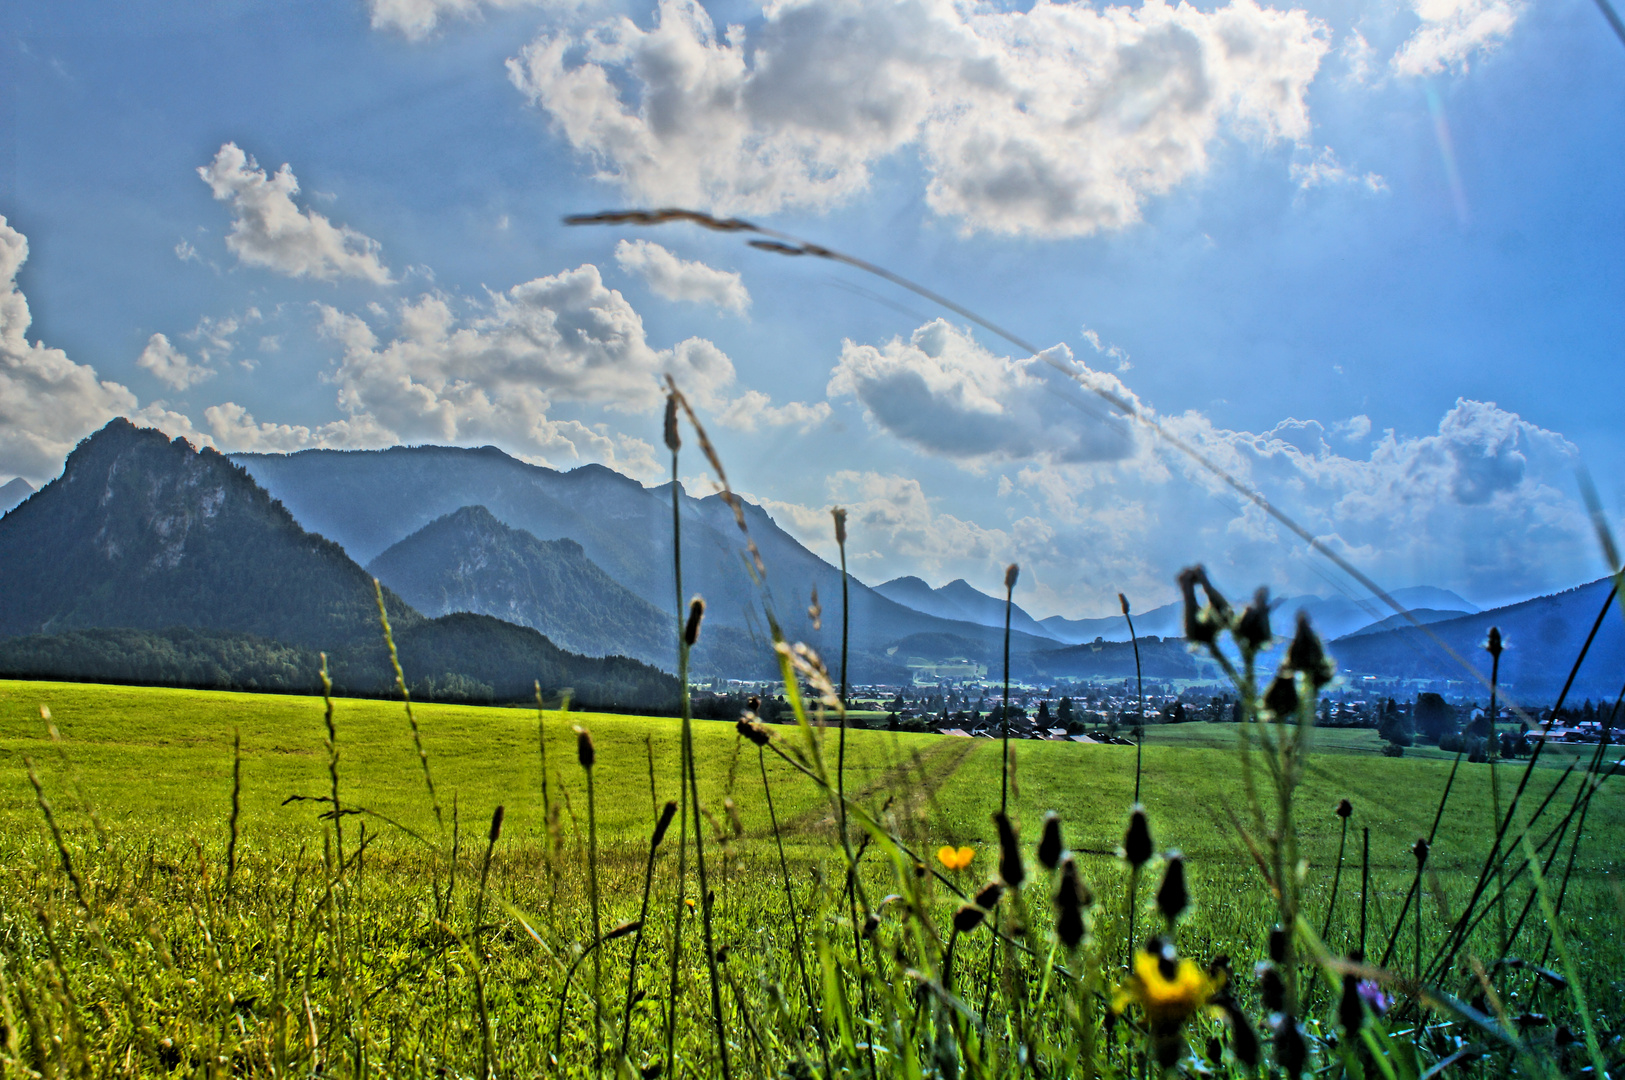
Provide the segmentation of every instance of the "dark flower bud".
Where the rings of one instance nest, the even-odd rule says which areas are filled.
[[[1217,639],[1218,628],[1206,616],[1203,605],[1196,598],[1196,586],[1205,582],[1205,572],[1201,566],[1183,569],[1177,578],[1183,601],[1185,637],[1193,643],[1210,644]]]
[[[1233,610],[1227,600],[1211,583],[1204,574],[1201,583],[1207,602],[1207,617],[1216,631],[1231,625],[1234,619]]]
[[[1004,885],[997,881],[991,881],[974,895],[974,902],[983,909],[991,911],[999,902],[1004,892]]]
[[[759,696],[755,695],[750,695],[747,701],[747,707],[753,713],[759,713],[761,704]]]
[[[1268,589],[1261,587],[1256,592],[1252,602],[1243,612],[1236,629],[1236,635],[1247,648],[1255,651],[1268,645],[1272,637],[1270,622],[1269,599]]]
[[[1012,590],[1017,580],[1019,572],[1019,568],[1017,564],[1013,563],[1007,567],[1004,580],[1007,591]]]
[[[1061,865],[1061,875],[1059,887],[1054,899],[1057,914],[1056,929],[1058,938],[1069,950],[1076,949],[1086,934],[1086,925],[1084,915],[1093,898],[1079,876],[1075,860],[1069,857]]]
[[[1277,1026],[1274,1044],[1276,1063],[1286,1074],[1289,1080],[1294,1080],[1302,1075],[1308,1059],[1308,1045],[1294,1017],[1287,1015],[1281,1018]]]
[[[1176,853],[1171,853],[1168,857],[1163,880],[1156,894],[1156,900],[1159,910],[1167,921],[1171,924],[1179,918],[1189,905],[1189,897],[1186,886],[1183,857]]]
[[[489,842],[494,845],[500,836],[505,813],[504,805],[498,805],[495,809],[491,822],[489,833]]]
[[[1503,651],[1503,644],[1501,632],[1498,627],[1491,627],[1488,633],[1488,638],[1485,648],[1494,657],[1498,658]]]
[[[834,523],[834,528],[837,544],[844,547],[847,537],[847,509],[837,507],[831,510]]]
[[[657,1061],[645,1066],[640,1070],[641,1080],[657,1080],[664,1074],[664,1063]]]
[[[1272,963],[1261,963],[1257,969],[1261,1000],[1267,1012],[1282,1012],[1285,1008],[1286,987],[1280,972]]]
[[[655,829],[651,843],[651,849],[658,848],[667,832],[677,812],[677,802],[669,799],[663,808]]]
[[[1299,704],[1299,697],[1294,676],[1288,670],[1283,670],[1275,676],[1265,693],[1263,702],[1265,709],[1279,717],[1289,717],[1297,711]]]
[[[1312,629],[1307,613],[1300,610],[1297,617],[1297,630],[1289,647],[1285,667],[1303,673],[1317,690],[1333,680],[1336,674],[1336,667],[1325,655],[1319,636]]]
[[[1268,938],[1268,953],[1271,960],[1276,963],[1284,963],[1286,959],[1287,946],[1289,941],[1287,930],[1279,926],[1271,928]]]
[[[678,401],[675,393],[668,393],[664,421],[664,440],[668,450],[675,454],[679,450],[681,443],[678,427]]]
[[[880,919],[875,914],[871,913],[866,917],[862,931],[862,936],[866,939],[871,938],[880,925]]]
[[[764,747],[770,742],[770,734],[764,726],[751,720],[742,719],[737,722],[736,727],[740,735],[759,747]]]
[[[1000,846],[999,873],[1003,881],[1012,888],[1019,888],[1025,879],[1025,870],[1021,859],[1016,831],[1008,816],[1001,811],[993,816],[999,834]]]
[[[1351,817],[1353,812],[1353,807],[1351,801],[1347,798],[1342,798],[1338,804],[1335,811],[1336,816],[1345,820]]]
[[[1348,973],[1343,976],[1342,992],[1338,1008],[1338,1019],[1347,1034],[1351,1037],[1357,1034],[1364,1022],[1364,1009],[1359,990],[1359,981],[1356,975]]]
[[[978,927],[985,917],[985,911],[976,905],[965,904],[958,909],[953,918],[953,925],[955,930],[960,933],[969,933]]]
[[[1037,851],[1037,858],[1045,868],[1053,871],[1059,865],[1063,849],[1059,817],[1053,811],[1045,815],[1040,842]]]
[[[578,726],[574,728],[577,735],[577,744],[578,762],[583,768],[592,769],[595,763],[595,748],[590,732]]]
[[[1416,861],[1419,870],[1424,866],[1428,857],[1430,849],[1430,843],[1424,838],[1419,838],[1413,846],[1412,853]]]
[[[1154,849],[1147,817],[1142,807],[1136,805],[1132,811],[1129,825],[1123,843],[1123,857],[1136,869],[1144,865],[1152,856]]]
[[[1130,603],[1125,594],[1120,592],[1119,597],[1122,613],[1127,617],[1130,613]]]
[[[687,621],[684,632],[685,643],[691,648],[697,644],[705,608],[703,599],[696,597],[691,600]]]

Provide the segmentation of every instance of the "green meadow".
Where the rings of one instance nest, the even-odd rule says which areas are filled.
[[[672,993],[678,823],[650,863],[649,836],[663,804],[678,799],[679,721],[662,717],[414,704],[432,794],[400,701],[335,699],[336,756],[330,757],[322,698],[16,681],[0,684],[0,989],[6,1013],[0,1060],[24,1074],[543,1075],[666,1069],[685,1075],[718,1074],[717,1018],[730,1043],[729,1069],[742,1075],[945,1074],[944,1054],[907,1061],[905,1022],[931,1012],[971,1074],[1019,1073],[1023,1045],[1082,1071],[1077,1024],[1101,1013],[1126,965],[1130,875],[1118,852],[1134,799],[1135,747],[1013,741],[1012,811],[1031,876],[1025,890],[1030,954],[1012,959],[983,927],[960,938],[952,989],[919,975],[921,934],[950,942],[953,911],[997,871],[1001,759],[998,741],[853,729],[847,733],[845,791],[885,836],[853,826],[860,878],[850,897],[834,801],[786,757],[758,749],[730,723],[695,722],[694,737],[721,991],[713,1002],[697,906],[688,910]],[[1417,869],[1411,845],[1430,832],[1455,757],[1428,750],[1387,759],[1370,730],[1316,730],[1293,805],[1304,918],[1338,955],[1356,946],[1363,908],[1369,956],[1405,974],[1416,970],[1415,907],[1394,933]],[[1549,864],[1548,902],[1563,901],[1555,942],[1517,852],[1504,905],[1478,901],[1487,914],[1435,981],[1462,1002],[1481,997],[1470,958],[1518,957],[1559,974],[1566,944],[1604,1042],[1625,1000],[1617,847],[1625,812],[1617,778],[1598,787],[1575,848],[1575,797],[1592,748],[1561,747],[1532,771],[1516,816]],[[1231,959],[1238,1004],[1264,1024],[1251,974],[1278,911],[1241,830],[1254,822],[1235,724],[1148,727],[1139,790],[1158,852],[1182,852],[1192,903],[1174,936],[1181,956]],[[1422,880],[1422,960],[1430,962],[1472,894],[1503,807],[1524,776],[1524,763],[1477,764],[1460,763]],[[1056,987],[1048,882],[1032,851],[1046,813],[1054,812],[1094,902],[1089,946],[1101,977],[1069,998]],[[1537,976],[1508,978],[1476,1011],[1555,1047],[1557,1017],[1575,1009],[1572,991]],[[1304,965],[1300,1011],[1318,1062],[1348,1068],[1335,1049],[1337,996]],[[1437,1010],[1414,1034],[1413,1073],[1483,1036]],[[812,761],[811,736],[834,775],[838,731],[777,726],[774,742]],[[1153,899],[1162,858],[1144,869],[1133,906],[1136,941],[1164,926]],[[651,904],[643,928],[592,948],[592,877],[598,878],[599,932],[639,919],[647,880]],[[1199,1016],[1190,1021],[1192,1064],[1225,1024]],[[933,855],[942,844],[976,850],[969,870],[944,870]],[[1135,1037],[1119,1025],[1104,1063],[1129,1069]],[[1342,798],[1352,803],[1335,912],[1329,909],[1345,822],[1333,812]],[[1044,989],[1011,1005],[1010,964]],[[576,726],[595,742],[592,788],[578,759]],[[626,1010],[631,939],[640,944],[638,981]],[[335,775],[344,817],[323,821]],[[1369,883],[1361,895],[1361,837],[1369,829]],[[690,834],[685,897],[699,897]]]

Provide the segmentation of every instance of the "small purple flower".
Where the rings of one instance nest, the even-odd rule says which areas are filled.
[[[1384,992],[1374,980],[1361,980],[1358,985],[1357,990],[1360,997],[1368,1006],[1374,1015],[1381,1017],[1385,1015],[1392,1003],[1391,998]]]

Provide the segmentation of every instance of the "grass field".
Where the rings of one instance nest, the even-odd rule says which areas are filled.
[[[334,704],[341,803],[379,814],[342,818],[342,836],[294,795],[327,796],[332,786],[321,698],[0,681],[0,941],[9,1061],[42,1073],[198,1072],[553,1075],[594,1072],[594,1002],[600,1007],[605,1072],[617,1067],[631,934],[591,952],[557,1021],[569,965],[592,940],[588,870],[598,873],[602,930],[639,918],[650,831],[662,803],[679,798],[677,720],[437,705],[414,707],[444,824],[439,827],[401,703],[342,699]],[[912,887],[942,935],[957,904],[948,882],[972,891],[995,872],[1001,751],[997,741],[866,731],[848,733],[846,789],[922,859],[944,844],[977,849],[970,870],[901,882],[877,842],[861,866],[863,891],[879,922],[867,948],[855,945],[834,805],[815,784],[723,723],[694,724],[724,993],[713,1004],[696,918],[687,919],[676,995],[669,993],[672,913],[678,904],[674,840],[660,850],[627,1041],[628,1069],[663,1064],[663,1024],[676,1007],[674,1071],[709,1076],[718,1070],[712,1028],[719,1005],[740,1074],[902,1072],[908,995],[888,1003],[888,984],[907,982]],[[1432,751],[1382,758],[1372,731],[1318,730],[1296,806],[1306,920],[1321,929],[1337,858],[1343,797],[1355,807],[1330,946],[1351,948],[1359,920],[1359,831],[1371,830],[1370,952],[1384,945],[1415,874],[1411,845],[1429,831],[1454,757]],[[1148,727],[1141,794],[1158,848],[1182,850],[1196,909],[1179,926],[1179,950],[1200,960],[1233,956],[1240,1002],[1259,1015],[1249,976],[1277,911],[1229,814],[1248,819],[1233,724]],[[1045,812],[1054,811],[1096,900],[1093,941],[1105,972],[1123,966],[1128,875],[1118,855],[1135,786],[1135,748],[1015,742],[1013,813],[1031,853]],[[1590,1005],[1605,1036],[1624,1003],[1617,843],[1625,808],[1616,779],[1591,801],[1560,921],[1578,949]],[[1430,957],[1472,892],[1494,831],[1488,767],[1462,763],[1430,856],[1423,911],[1423,954]],[[1022,1017],[985,931],[957,973],[956,998],[1015,1033]],[[1569,810],[1580,772],[1565,772],[1581,751],[1566,747],[1534,771],[1521,806],[1527,815],[1558,787],[1531,835],[1538,844]],[[1028,1007],[1055,1048],[1099,1000],[1062,1003],[1053,987]],[[1569,998],[1508,977],[1507,1011],[1564,1013]],[[1019,1054],[984,1030],[967,1071],[1020,1071]],[[236,737],[240,739],[240,812],[231,893],[224,891]],[[1539,959],[1548,930],[1536,903],[1508,952]],[[572,724],[589,729],[596,745],[594,823]],[[1312,1033],[1332,1033],[1336,994],[1322,993],[1304,1015]],[[1497,919],[1487,918],[1461,955],[1498,956]],[[24,762],[31,759],[64,841],[54,844]],[[1050,884],[1028,899],[1034,931],[1047,933]],[[1140,928],[1154,926],[1152,866],[1138,892]],[[1391,962],[1402,973],[1416,966],[1409,923]],[[1503,808],[1524,766],[1498,765]],[[1527,875],[1510,891],[1509,922],[1530,898]],[[1470,1000],[1471,976],[1445,972],[1444,988]],[[543,813],[543,752],[549,800],[561,806],[553,836]],[[499,840],[487,845],[496,806],[506,808]],[[785,842],[791,900],[774,840]],[[87,811],[93,808],[108,833],[105,848]],[[1570,828],[1552,875],[1569,859]],[[26,1040],[46,1029],[61,1045]],[[42,704],[62,737],[49,739]],[[770,823],[763,770],[779,828]]]

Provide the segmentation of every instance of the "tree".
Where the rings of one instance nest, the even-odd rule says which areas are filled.
[[[1398,710],[1391,699],[1380,716],[1377,729],[1379,737],[1393,747],[1406,747],[1414,744],[1414,734],[1405,715]],[[1384,753],[1389,753],[1385,748]]]
[[[1060,700],[1058,707],[1057,718],[1063,726],[1069,726],[1073,716],[1073,702],[1071,696],[1063,696]]]
[[[1440,737],[1454,732],[1456,728],[1455,712],[1438,693],[1420,692],[1417,697],[1413,713],[1413,729],[1416,736],[1436,744]]]

